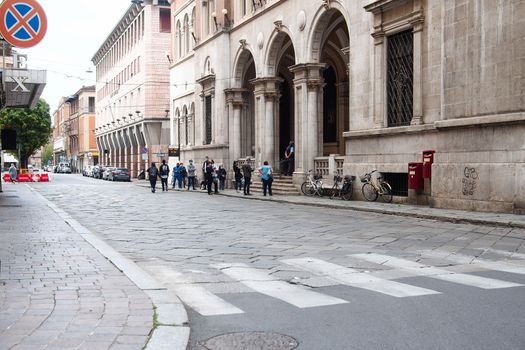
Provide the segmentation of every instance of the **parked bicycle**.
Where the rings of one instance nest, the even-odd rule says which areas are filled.
[[[306,179],[301,186],[301,190],[304,195],[309,196],[314,196],[316,195],[322,197],[323,195],[323,184],[321,175],[313,174],[313,170],[309,170]]]
[[[389,203],[393,200],[392,187],[387,183],[381,175],[377,177],[376,181],[372,181],[372,174],[378,171],[373,169],[373,171],[364,175],[360,177],[361,182],[364,183],[362,187],[362,191],[364,198],[368,201],[376,201],[379,195],[385,202]]]
[[[331,189],[332,194],[330,198],[331,199],[338,197],[344,200],[350,200],[352,196],[353,192],[353,181],[355,180],[355,176],[346,175],[344,178],[338,175],[334,175],[334,184]]]

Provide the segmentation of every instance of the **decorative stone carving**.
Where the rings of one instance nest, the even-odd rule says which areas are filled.
[[[242,49],[245,49],[247,45],[247,43],[246,39],[240,39],[239,42],[241,46]]]
[[[264,36],[262,32],[259,32],[258,36],[257,37],[257,44],[260,50],[261,49],[262,49],[264,45]]]
[[[303,31],[306,25],[306,14],[304,10],[302,10],[298,13],[297,17],[297,21],[298,27],[300,31]]]
[[[326,10],[329,10],[331,6],[330,1],[331,0],[323,0],[323,5]]]
[[[275,30],[278,32],[282,31],[283,27],[282,22],[282,20],[276,20],[275,22],[274,20]]]

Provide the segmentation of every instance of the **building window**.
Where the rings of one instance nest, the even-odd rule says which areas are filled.
[[[186,115],[184,119],[185,135],[185,145],[188,145],[189,143],[189,136],[188,119],[188,115]]]
[[[212,138],[212,96],[210,95],[205,97],[205,144],[211,144]]]
[[[88,110],[90,113],[94,113],[95,111],[95,98],[93,97],[89,97],[88,104]]]
[[[159,13],[160,27],[160,32],[165,33],[170,33],[171,31],[171,11],[168,9],[160,9]]]
[[[387,104],[388,126],[391,127],[410,125],[413,114],[413,64],[414,60],[413,49],[413,33],[411,29],[388,37],[387,58]]]

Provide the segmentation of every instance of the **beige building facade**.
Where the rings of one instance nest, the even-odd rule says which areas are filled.
[[[97,80],[96,91],[96,121],[95,130],[101,164],[128,168],[134,177],[142,170],[146,170],[148,162],[158,162],[167,156],[170,129],[169,118],[170,107],[169,98],[169,75],[171,18],[169,3],[164,0],[146,0],[139,4],[133,3],[96,53],[92,60],[96,67]]]
[[[288,141],[294,140],[296,147],[294,182],[299,186],[308,170],[313,169],[329,177],[335,172],[359,176],[374,169],[379,170],[392,185],[397,202],[415,201],[437,207],[522,213],[525,208],[525,59],[523,48],[525,37],[525,4],[518,0],[495,2],[472,0],[377,0],[346,1],[340,0],[279,0],[256,1],[235,0],[181,1],[172,1],[172,54],[174,61],[171,67],[171,144],[181,144],[182,159],[202,161],[206,155],[230,169],[233,161],[254,157],[256,166],[266,159],[278,168]],[[424,150],[435,151],[430,178],[425,179],[423,189],[408,190],[409,162],[421,162]],[[361,197],[358,184],[355,197]]]

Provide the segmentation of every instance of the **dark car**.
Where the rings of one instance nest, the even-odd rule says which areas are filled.
[[[108,179],[110,181],[131,181],[129,170],[125,168],[114,168],[109,172]]]
[[[100,179],[102,179],[103,171],[104,173],[105,166],[101,165],[96,165],[93,170],[93,178]]]

